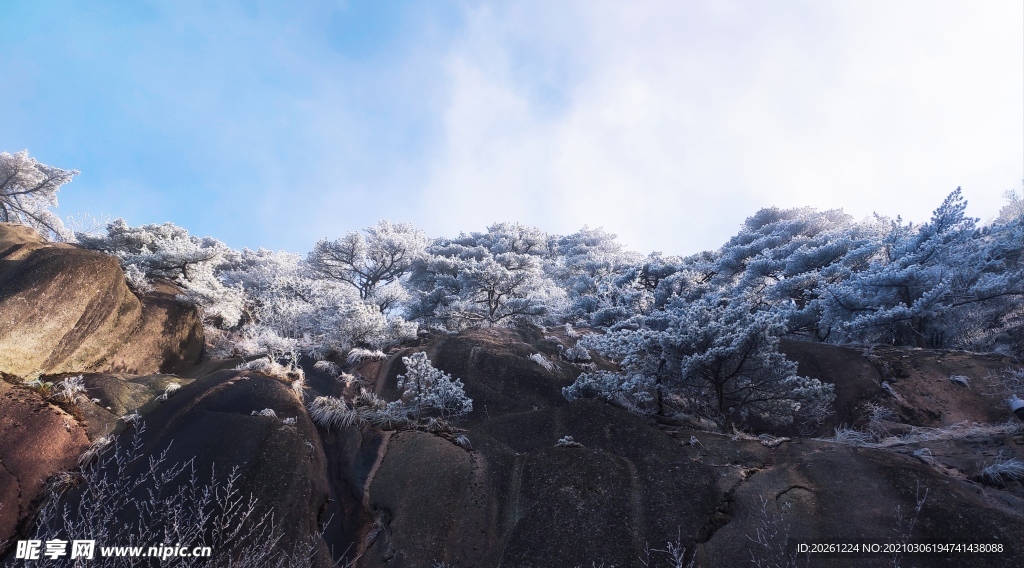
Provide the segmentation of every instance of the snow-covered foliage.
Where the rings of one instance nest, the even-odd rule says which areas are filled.
[[[338,397],[317,397],[308,406],[310,417],[316,424],[327,429],[355,426],[361,427],[368,426],[385,430],[389,430],[414,425],[409,416],[411,410],[401,401],[386,402],[367,390],[361,389],[359,394],[349,403]]]
[[[156,400],[160,402],[165,402],[167,400],[181,389],[181,385],[175,382],[171,382],[166,385],[165,390],[162,394],[156,397]]]
[[[425,352],[417,352],[411,356],[401,358],[407,370],[405,374],[398,375],[398,388],[403,390],[403,401],[417,416],[436,410],[444,420],[460,419],[473,410],[472,399],[467,397],[461,380],[453,378],[448,374],[432,366]]]
[[[585,227],[578,232],[567,236],[553,236],[549,238],[551,253],[545,264],[545,271],[567,294],[565,317],[571,320],[592,324],[596,321],[607,321],[629,310],[631,295],[618,284],[643,261],[642,255],[627,251],[615,240],[616,236],[602,230]]]
[[[752,416],[771,423],[790,423],[796,418],[820,415],[819,407],[828,407],[834,397],[834,388],[817,380],[797,376],[795,363],[787,360],[778,350],[778,337],[785,332],[784,318],[771,312],[759,311],[750,303],[710,297],[691,303],[676,303],[642,321],[638,329],[625,329],[602,335],[593,334],[581,339],[581,343],[619,362],[621,373],[598,371],[581,375],[577,382],[563,391],[567,398],[591,396],[612,400],[622,397],[631,398],[639,404],[654,402],[656,411],[663,411],[667,393],[674,393],[684,400],[695,401],[709,418],[714,418],[727,428],[740,419]]]
[[[64,225],[60,217],[50,210],[58,205],[57,194],[61,187],[71,181],[74,176],[80,173],[75,170],[67,170],[39,163],[36,159],[29,156],[27,151],[12,153],[0,152],[0,221],[24,224],[34,228],[47,239],[62,241],[74,241],[74,236]]]
[[[565,306],[566,292],[544,273],[544,261],[548,250],[545,236],[537,230],[517,224],[502,223],[490,226],[486,233],[474,233],[453,239],[438,239],[429,247],[427,256],[413,265],[410,284],[415,290],[408,311],[411,318],[455,329],[473,326],[513,325],[557,320]]]
[[[149,279],[162,278],[175,282],[184,290],[180,298],[202,308],[204,319],[222,328],[235,327],[242,318],[245,305],[245,293],[240,287],[227,285],[217,277],[216,270],[231,249],[213,237],[192,237],[185,228],[169,223],[130,227],[123,218],[108,223],[106,235],[89,235],[82,233],[76,236],[82,246],[116,256],[131,275],[132,281],[139,282],[139,272]]]
[[[255,366],[295,368],[302,354],[337,361],[349,353],[349,363],[416,338],[421,326],[451,331],[477,326],[542,326],[565,329],[552,336],[563,358],[587,370],[564,393],[567,398],[597,397],[639,412],[679,412],[717,420],[725,426],[750,415],[767,422],[820,422],[832,397],[831,386],[801,377],[777,350],[779,337],[836,343],[887,344],[1024,354],[1024,201],[1015,190],[1005,193],[1007,203],[996,219],[984,225],[966,215],[966,202],[957,188],[920,225],[878,216],[860,221],[838,210],[764,208],[747,218],[737,233],[719,248],[682,258],[653,252],[645,256],[625,250],[613,234],[586,227],[570,235],[554,235],[516,223],[495,223],[484,231],[433,240],[411,225],[384,221],[333,240],[323,239],[306,256],[266,250],[234,250],[212,237],[195,237],[172,223],[131,227],[122,218],[107,224],[105,234],[76,234],[82,246],[117,256],[133,291],[146,293],[160,278],[179,284],[184,299],[202,308],[212,355],[266,358]],[[44,166],[22,153],[0,155],[0,219],[31,224],[54,238],[69,238],[52,212],[57,190],[78,172]],[[361,405],[365,422],[383,411],[389,424],[429,411],[456,418],[472,408],[460,382],[429,366],[426,356],[418,353],[405,383],[405,407],[385,411]],[[620,366],[618,371],[600,370],[590,361],[592,352]],[[422,365],[435,393],[417,391]],[[554,363],[539,353],[530,358],[549,371]],[[317,370],[340,371],[323,362]]]
[[[331,361],[327,360],[319,360],[314,365],[314,369],[318,371],[323,372],[334,375],[340,374],[340,369],[337,364]]]
[[[356,365],[366,360],[375,361],[385,360],[387,356],[382,350],[372,350],[361,348],[354,348],[349,351],[345,361],[350,365]]]
[[[82,375],[72,377],[68,377],[54,384],[53,389],[53,396],[59,400],[68,403],[74,403],[87,392]]]
[[[588,350],[584,346],[577,344],[562,352],[563,357],[569,361],[574,362],[587,362],[591,360],[591,356]]]
[[[981,471],[980,476],[986,481],[992,484],[1001,486],[1015,480],[1024,480],[1024,462],[1013,457],[1008,459],[999,459],[994,463],[987,466]]]
[[[555,364],[546,358],[543,354],[539,353],[533,353],[529,358],[530,360],[535,362],[543,368],[548,372],[553,372],[556,368]]]
[[[573,384],[562,389],[563,396],[570,401],[582,398],[594,398],[617,404],[626,408],[634,409],[643,412],[655,412],[652,404],[655,400],[654,392],[657,386],[653,378],[640,373],[621,372],[617,373],[605,370],[599,370],[581,374]]]
[[[555,447],[578,448],[584,447],[582,444],[574,440],[575,439],[571,436],[568,435],[561,438],[556,442]]]
[[[360,423],[360,418],[356,410],[348,405],[344,400],[335,397],[321,396],[315,398],[308,406],[310,418],[318,425],[329,430],[335,428],[343,428]]]
[[[312,273],[318,277],[347,284],[356,290],[360,299],[374,303],[384,313],[406,298],[401,286],[390,286],[410,270],[413,262],[423,255],[428,242],[425,233],[409,224],[394,224],[383,219],[377,225],[365,229],[364,233],[350,232],[343,237],[332,241],[324,239],[318,242],[308,256],[307,261]]]
[[[946,347],[978,342],[977,329],[994,323],[997,330],[1010,314],[1019,316],[1019,307],[1005,311],[1004,299],[1024,295],[1018,256],[1021,245],[1008,248],[1006,240],[992,235],[1013,230],[1004,226],[991,227],[989,231],[978,231],[975,219],[965,216],[966,202],[957,189],[933,213],[931,221],[919,227],[894,220],[865,268],[829,286],[822,316],[823,323],[833,328],[843,341],[890,343],[923,347]]]

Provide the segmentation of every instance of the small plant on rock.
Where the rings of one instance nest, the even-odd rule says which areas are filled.
[[[79,376],[66,378],[54,385],[54,392],[53,396],[59,400],[71,404],[76,402],[80,396],[84,396],[87,390],[84,384],[83,375],[77,375]]]
[[[981,470],[981,479],[992,485],[1005,486],[1011,481],[1024,479],[1024,462],[1014,458],[1006,459],[1000,459]]]
[[[556,442],[555,447],[576,448],[584,448],[583,444],[580,443],[574,440],[572,436],[567,436],[563,437]]]
[[[344,400],[333,397],[322,396],[314,399],[308,406],[310,417],[316,424],[329,430],[336,427],[342,428],[362,423],[362,419],[357,411],[349,406]]]
[[[365,360],[378,361],[386,359],[387,355],[379,350],[372,350],[361,348],[352,348],[347,355],[346,362],[350,365],[356,365]]]

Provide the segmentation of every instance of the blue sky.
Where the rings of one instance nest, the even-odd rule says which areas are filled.
[[[435,237],[480,229],[494,221],[520,221],[558,234],[601,225],[636,250],[688,253],[720,246],[747,217],[763,206],[842,208],[860,218],[874,211],[923,221],[949,191],[963,185],[973,216],[995,216],[1005,189],[1021,189],[1024,165],[1024,11],[1019,0],[958,1],[608,2],[425,2],[315,1],[299,3],[244,1],[97,2],[3,0],[0,7],[0,107],[5,109],[0,151],[26,150],[42,162],[83,172],[61,192],[59,213],[120,216],[135,224],[170,221],[234,245],[306,252],[315,241],[371,225],[381,218],[413,222]]]

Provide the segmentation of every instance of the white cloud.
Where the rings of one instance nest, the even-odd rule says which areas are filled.
[[[637,249],[682,253],[717,247],[757,208],[770,205],[840,207],[859,217],[875,211],[922,221],[956,185],[963,185],[975,215],[989,217],[998,210],[1001,191],[1018,185],[1024,172],[1022,16],[1019,2],[930,2],[646,3],[564,3],[554,12],[547,2],[471,9],[464,37],[447,56],[446,69],[450,95],[430,177],[419,199],[427,218],[419,220],[433,235],[480,229],[493,220],[519,220],[561,233],[600,224]]]

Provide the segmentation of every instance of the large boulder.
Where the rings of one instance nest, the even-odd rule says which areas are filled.
[[[699,549],[699,560],[703,566],[731,566],[750,565],[752,558],[764,565],[787,565],[789,539],[806,542],[833,541],[891,543],[917,541],[1002,544],[1005,553],[985,556],[965,554],[903,555],[904,566],[1017,566],[1024,551],[1024,501],[931,468],[924,460],[881,449],[851,447],[832,443],[807,440],[779,445],[762,464],[745,464],[754,468],[723,500],[721,525]],[[811,566],[897,566],[898,554],[874,554],[816,559]],[[756,441],[732,440],[725,436],[706,434],[700,436],[705,447],[756,445]]]
[[[30,515],[36,503],[43,495],[46,480],[56,473],[75,467],[79,456],[89,447],[89,441],[86,432],[71,415],[48,403],[36,393],[28,389],[9,385],[0,379],[0,558],[4,552],[4,542],[13,538],[20,523]]]
[[[0,372],[23,377],[72,372],[113,372],[139,374],[180,371],[198,362],[203,346],[202,324],[196,309],[176,301],[177,290],[170,284],[159,284],[140,300],[126,285],[124,274],[115,258],[62,243],[46,243],[35,231],[19,225],[0,223]]]
[[[99,535],[68,534],[70,538],[97,538],[104,544],[151,541],[155,538],[170,538],[164,542],[213,546],[215,565],[226,565],[232,560],[246,566],[276,565],[278,552],[295,556],[284,566],[332,566],[330,551],[319,536],[328,520],[329,489],[326,477],[327,466],[320,439],[295,392],[282,380],[258,373],[229,370],[189,382],[160,401],[150,403],[142,421],[131,426],[89,464],[80,485],[66,493],[63,502],[73,521],[101,512],[88,526]],[[151,388],[165,379],[155,376],[120,391],[103,384],[117,378],[90,376],[90,384],[111,392],[102,394],[110,401],[141,400],[139,387]],[[41,539],[66,529],[62,522],[51,517],[50,529]],[[192,535],[188,542],[174,539],[183,532]],[[236,497],[221,501],[231,490]]]
[[[505,328],[469,329],[456,335],[441,335],[424,346],[404,349],[382,362],[359,368],[365,375],[368,369],[376,372],[371,381],[376,392],[390,400],[398,398],[401,394],[397,387],[397,376],[406,372],[400,358],[425,349],[434,366],[464,381],[466,395],[473,399],[474,411],[467,419],[471,424],[508,414],[561,406],[567,403],[561,392],[564,387],[571,385],[581,372],[580,368],[559,359],[555,345],[542,339],[540,333],[530,329],[520,330]],[[547,370],[529,357],[540,352],[552,365],[552,370]]]
[[[201,476],[223,485],[232,470],[238,478],[235,486],[242,495],[256,497],[258,514],[272,513],[274,525],[281,536],[281,549],[287,550],[297,543],[313,544],[313,566],[329,566],[329,553],[320,541],[319,532],[327,522],[326,509],[329,497],[326,462],[319,437],[301,402],[287,384],[276,378],[254,372],[227,370],[190,382],[145,415],[140,451],[145,455],[164,455],[167,464],[190,463]],[[276,416],[258,415],[269,408]]]

